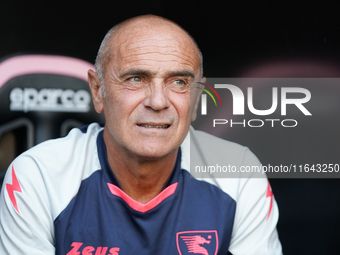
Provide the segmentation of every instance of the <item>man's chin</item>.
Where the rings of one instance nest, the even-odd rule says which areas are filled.
[[[135,157],[141,159],[139,160],[154,161],[161,160],[169,156],[174,153],[176,153],[179,146],[175,148],[165,148],[164,143],[163,146],[145,146],[141,147],[131,153],[135,156]]]

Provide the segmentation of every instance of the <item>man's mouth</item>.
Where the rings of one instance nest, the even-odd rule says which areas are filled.
[[[143,124],[137,124],[138,126],[147,128],[151,128],[166,129],[170,127],[170,126],[169,124],[159,125]]]

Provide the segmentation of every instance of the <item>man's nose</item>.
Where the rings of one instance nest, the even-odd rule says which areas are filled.
[[[153,82],[149,88],[148,94],[144,101],[145,105],[146,106],[151,108],[156,111],[159,111],[169,107],[170,103],[168,97],[166,88],[163,82]]]

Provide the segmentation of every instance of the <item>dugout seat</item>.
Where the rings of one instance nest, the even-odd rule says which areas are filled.
[[[38,55],[28,54],[26,55],[16,55],[2,59],[0,63],[0,180],[0,185],[2,185],[4,175],[9,165],[14,158],[31,147],[45,140],[55,138],[66,135],[71,128],[93,122],[104,122],[104,116],[96,113],[93,106],[90,92],[87,80],[87,71],[95,68],[92,64],[82,60],[70,57],[51,55]]]

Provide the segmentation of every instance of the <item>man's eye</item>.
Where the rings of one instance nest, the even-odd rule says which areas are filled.
[[[142,78],[137,76],[138,77],[132,77],[128,79],[134,82],[142,82]]]
[[[185,80],[179,79],[175,80],[174,80],[167,85],[168,87],[171,91],[181,93],[186,92],[189,88],[188,84]]]
[[[181,80],[175,80],[174,83],[178,85],[184,85],[187,83],[185,81]]]

